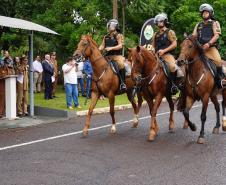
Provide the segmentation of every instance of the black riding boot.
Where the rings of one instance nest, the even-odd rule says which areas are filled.
[[[174,95],[178,92],[178,87],[176,85],[176,77],[177,73],[175,72],[171,72],[171,85],[172,83],[171,87],[170,91],[171,89],[171,94]]]
[[[217,66],[217,70],[216,83],[217,87],[220,89],[224,87],[226,87],[226,81],[224,79],[225,76],[223,72],[222,66],[218,67]]]
[[[125,68],[119,70],[120,84],[120,92],[122,90],[126,90],[127,88],[126,89],[125,78]]]

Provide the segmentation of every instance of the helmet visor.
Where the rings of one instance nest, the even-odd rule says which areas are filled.
[[[110,22],[108,25],[108,29],[111,30],[115,30],[117,26],[117,23],[115,22]]]

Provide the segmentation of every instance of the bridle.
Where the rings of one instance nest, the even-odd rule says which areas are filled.
[[[150,85],[155,78],[159,72],[159,68],[160,68],[159,62],[158,61],[156,65],[153,69],[148,75],[143,77],[142,75],[142,73],[143,75],[142,70],[138,70],[139,75],[137,75],[134,79],[134,80],[136,83],[135,87],[136,86],[137,87],[139,83],[141,85],[142,82],[148,82],[148,85]],[[136,59],[132,64],[132,68],[133,67],[133,63],[134,65],[137,61]],[[140,53],[139,55],[141,55]]]
[[[79,62],[83,61],[86,57],[86,54],[85,53],[87,49],[90,45],[90,42],[88,40],[84,39],[82,39],[83,41],[82,45],[83,44],[85,46],[82,51],[80,56],[77,58],[74,57],[77,63],[77,60]],[[94,62],[95,62],[105,57],[103,56],[102,56],[98,58],[93,61]],[[93,52],[92,46],[90,49],[91,49],[91,52]],[[75,52],[76,54],[78,50],[76,50]]]
[[[202,74],[198,80],[198,81],[193,83],[191,82],[191,78],[188,71],[188,80],[189,84],[192,88],[193,92],[194,92],[196,86],[198,86],[204,77],[205,75],[205,71],[207,70],[203,70]],[[189,68],[189,65],[193,64],[197,61],[200,60],[203,62],[204,62],[205,58],[204,60],[202,53],[201,55],[199,54],[200,55],[194,58],[195,59],[188,61],[190,60],[186,60],[185,64],[187,64],[188,65],[188,69],[190,72]],[[197,40],[196,42],[193,40],[192,39],[189,35],[188,37],[185,38],[189,40],[190,40],[193,45],[193,47],[197,47],[197,49],[198,49],[202,52],[200,43]],[[192,81],[194,81],[193,79]]]

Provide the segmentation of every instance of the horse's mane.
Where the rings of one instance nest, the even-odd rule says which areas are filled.
[[[155,59],[157,59],[154,53],[154,52],[148,50],[142,47],[141,46],[141,50],[139,51],[141,51],[141,55],[148,61],[158,61]]]
[[[98,46],[96,42],[94,41],[90,35],[85,35],[84,37],[91,43],[96,47],[98,48]]]
[[[187,37],[185,38],[188,39],[192,41],[194,45],[198,50],[200,54],[200,55],[204,55],[204,52],[201,45],[197,39],[198,38],[196,38],[191,35],[190,35]]]
[[[206,67],[208,67],[206,65],[206,61],[207,59],[204,53],[204,51],[201,44],[200,43],[197,39],[198,38],[196,38],[191,35],[190,35],[184,39],[188,39],[192,42],[199,53],[201,61],[203,61]]]

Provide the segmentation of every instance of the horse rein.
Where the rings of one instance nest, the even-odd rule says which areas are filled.
[[[195,87],[193,83],[192,85],[189,75],[189,72],[188,75],[188,81],[190,86],[191,86],[194,92],[194,88],[199,85],[202,80],[203,79],[205,74],[205,70],[203,70],[203,72],[199,79],[198,80],[195,84]],[[194,63],[199,60],[203,61],[202,60],[200,56],[197,57],[190,61],[187,61],[185,64],[189,65]],[[191,38],[192,37],[188,37],[185,39],[189,39],[195,47],[195,45],[196,45]]]
[[[87,58],[85,56],[85,52],[88,47],[89,45],[90,47],[90,42],[87,40],[85,40],[84,43],[85,47],[83,49],[81,53],[83,55],[80,55],[84,58]],[[106,71],[109,65],[107,65],[107,66],[98,78],[97,80],[91,79],[96,82],[97,82],[102,78]],[[98,61],[103,58],[105,57],[103,56],[102,56],[98,58],[93,61],[94,63]],[[92,47],[91,46],[91,51],[93,51]]]

